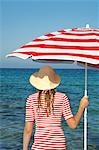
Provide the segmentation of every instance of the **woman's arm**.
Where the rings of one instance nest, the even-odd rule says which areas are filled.
[[[31,122],[26,122],[25,124],[23,138],[23,150],[28,150],[28,147],[32,133],[33,129],[33,123]]]
[[[78,109],[78,113],[77,111],[76,115],[69,119],[66,120],[68,121],[66,121],[70,128],[75,129],[79,123],[83,114],[84,110],[88,105],[89,104],[88,99],[88,97],[83,97],[80,102],[79,108]]]

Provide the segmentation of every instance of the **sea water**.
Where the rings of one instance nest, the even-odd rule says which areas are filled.
[[[38,70],[39,69],[0,69],[0,122],[0,150],[22,150],[23,131],[24,127],[25,117],[25,110],[26,98],[31,94],[35,92],[35,88],[31,86],[29,82],[29,78],[31,74]],[[88,144],[88,150],[99,150],[99,70],[88,70],[88,89],[89,101],[90,103],[88,109],[88,138],[87,136]],[[68,95],[70,102],[72,111],[74,115],[76,114],[79,104],[81,98],[83,97],[84,93],[84,70],[82,69],[56,69],[56,71],[61,77],[61,83],[57,90],[58,91],[66,93]],[[83,117],[77,129],[73,130],[69,128],[64,119],[63,117],[62,120],[62,127],[64,131],[65,136],[67,140],[67,150],[83,150]],[[30,148],[33,141],[33,135],[30,144]]]

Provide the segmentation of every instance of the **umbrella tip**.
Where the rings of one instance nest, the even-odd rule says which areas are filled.
[[[88,23],[87,25],[86,23],[86,28],[90,28]]]

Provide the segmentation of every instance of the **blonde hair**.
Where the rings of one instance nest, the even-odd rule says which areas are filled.
[[[38,90],[38,108],[39,110],[41,106],[42,108],[41,99],[42,93],[44,93],[45,107],[46,108],[44,108],[47,114],[47,118],[51,113],[52,111],[54,114],[54,99],[55,93],[55,89],[50,89],[52,90],[44,90],[44,91],[42,90]]]

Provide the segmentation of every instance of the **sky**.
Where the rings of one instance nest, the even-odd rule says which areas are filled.
[[[97,0],[0,0],[0,31],[0,68],[38,68],[44,65],[46,64],[44,64],[35,62],[31,59],[23,60],[19,58],[13,57],[15,58],[6,58],[5,56],[13,51],[17,49],[21,46],[44,34],[63,29],[67,28],[84,27],[88,24],[92,27],[99,28],[99,1]],[[69,65],[65,64],[51,64],[53,67],[58,68],[79,68],[79,67],[73,64]]]

